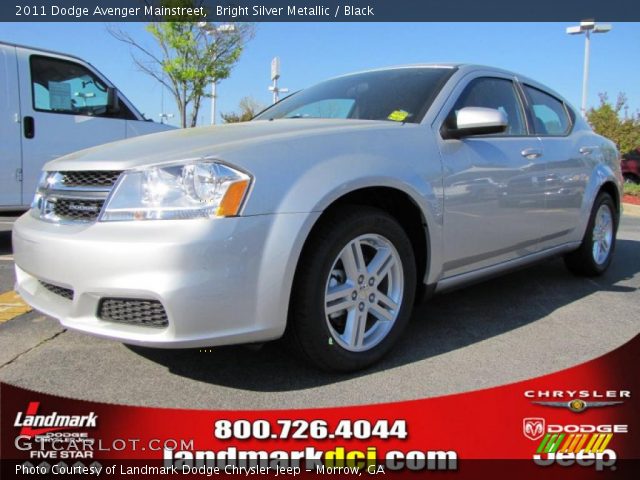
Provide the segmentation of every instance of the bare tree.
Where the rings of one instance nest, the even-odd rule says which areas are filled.
[[[221,117],[225,123],[235,123],[249,121],[266,107],[252,97],[243,97],[239,103],[240,112],[221,113]]]

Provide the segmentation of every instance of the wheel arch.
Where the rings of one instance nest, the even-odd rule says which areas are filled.
[[[605,192],[611,196],[614,202],[618,218],[621,213],[621,205],[622,189],[621,178],[617,176],[615,171],[605,164],[599,164],[593,170],[587,183],[581,209],[581,222],[575,231],[576,235],[575,241],[582,240],[587,228],[589,217],[596,199],[601,192]]]
[[[619,217],[621,210],[621,202],[619,189],[613,181],[608,180],[603,183],[600,187],[598,191],[598,195],[603,192],[609,194],[612,198],[614,202],[616,209],[617,216]]]
[[[364,186],[352,190],[334,198],[323,208],[322,212],[310,229],[305,238],[296,263],[296,274],[300,260],[306,254],[305,250],[310,239],[328,216],[345,205],[361,205],[380,209],[388,213],[398,220],[410,239],[416,260],[418,297],[425,286],[426,277],[430,270],[430,260],[432,256],[432,243],[428,220],[424,210],[414,196],[403,190],[389,186]]]

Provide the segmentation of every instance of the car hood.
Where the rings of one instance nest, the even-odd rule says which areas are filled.
[[[210,157],[224,160],[226,155],[231,155],[238,166],[242,167],[244,155],[238,155],[239,150],[253,150],[271,142],[285,142],[305,136],[323,135],[374,129],[393,129],[402,128],[403,124],[394,122],[322,119],[281,119],[270,121],[266,120],[232,124],[176,130],[147,135],[94,147],[69,154],[49,162],[43,168],[48,171],[63,170],[124,170],[190,159]],[[247,155],[247,160],[257,156]]]

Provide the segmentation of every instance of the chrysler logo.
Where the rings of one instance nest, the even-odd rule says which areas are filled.
[[[564,401],[534,401],[533,404],[550,407],[554,407],[567,408],[573,412],[578,413],[582,412],[590,407],[607,407],[622,404],[622,401],[585,401],[581,399],[574,399],[568,402]]]

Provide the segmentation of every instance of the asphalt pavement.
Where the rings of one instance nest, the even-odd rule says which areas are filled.
[[[391,354],[373,368],[350,375],[322,373],[297,361],[277,341],[256,349],[239,346],[202,350],[157,350],[130,346],[65,330],[55,320],[33,311],[0,323],[0,380],[45,393],[113,403],[170,407],[220,409],[250,409],[312,407],[376,403],[429,397],[495,386],[550,373],[593,359],[625,343],[640,332],[640,216],[624,215],[622,219],[617,249],[610,269],[604,276],[590,280],[570,275],[560,259],[552,259],[539,265],[434,298],[416,309],[408,330]],[[12,290],[14,280],[9,231],[0,224],[0,293]]]

